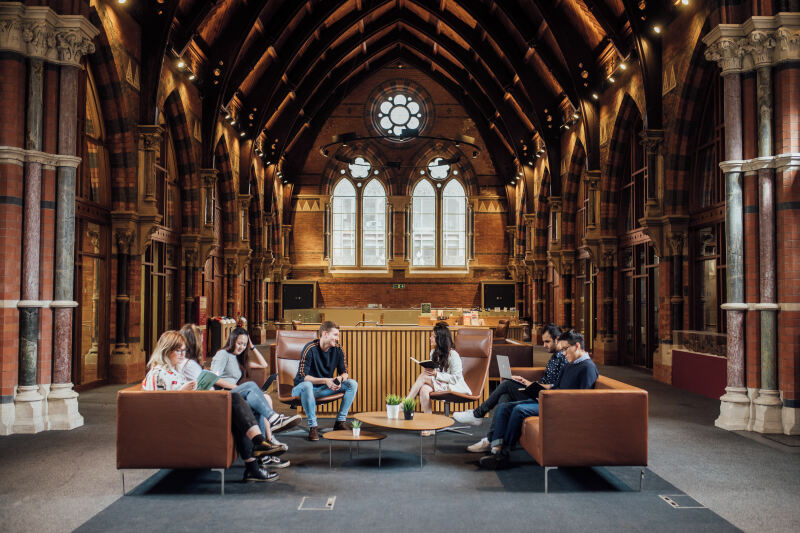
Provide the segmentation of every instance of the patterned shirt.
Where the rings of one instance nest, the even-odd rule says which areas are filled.
[[[552,356],[546,365],[545,371],[540,383],[545,384],[552,384],[556,383],[563,369],[568,363],[566,358],[560,350]]]
[[[148,372],[142,383],[142,388],[149,391],[166,390],[180,390],[183,385],[187,382],[181,373],[164,366],[153,366]]]

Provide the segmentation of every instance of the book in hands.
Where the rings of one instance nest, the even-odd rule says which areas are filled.
[[[432,360],[420,361],[412,357],[409,358],[424,368],[428,369],[432,369],[436,368],[436,365]]]
[[[207,370],[202,370],[196,380],[196,385],[195,390],[208,390],[212,388],[219,378],[219,376],[214,373]]]
[[[532,399],[538,400],[539,393],[543,390],[548,390],[537,382],[532,382],[530,385],[524,388],[520,388],[519,391],[524,391],[524,393]]]

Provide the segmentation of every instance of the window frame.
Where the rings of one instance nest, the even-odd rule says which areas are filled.
[[[343,175],[332,185],[328,213],[328,226],[330,230],[328,238],[329,256],[329,271],[343,273],[363,272],[380,273],[388,272],[390,256],[390,244],[389,240],[390,230],[390,205],[387,185],[376,175],[370,175],[366,178],[356,180],[348,175]],[[355,259],[352,265],[338,265],[333,261],[336,252],[334,236],[336,227],[334,223],[335,219],[334,201],[336,188],[344,181],[348,181],[355,191],[355,222],[354,226],[355,242]],[[384,231],[383,235],[384,251],[384,265],[365,265],[363,256],[364,244],[364,215],[363,211],[364,203],[364,192],[367,185],[375,180],[384,192]]]
[[[470,220],[471,207],[467,188],[463,181],[451,173],[445,180],[436,180],[427,176],[420,176],[413,184],[411,188],[408,217],[409,223],[407,231],[408,238],[406,248],[408,252],[407,256],[409,272],[418,273],[440,273],[444,271],[451,273],[468,273],[471,259]],[[414,192],[421,181],[429,181],[434,191],[436,228],[434,232],[435,240],[434,265],[415,265],[413,255],[414,217]],[[464,265],[444,265],[444,189],[453,181],[457,182],[463,191],[464,205],[464,222],[463,226],[464,240]]]

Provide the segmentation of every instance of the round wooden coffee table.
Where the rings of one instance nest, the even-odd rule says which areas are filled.
[[[381,440],[386,439],[386,434],[366,431],[362,429],[358,437],[354,437],[352,430],[339,430],[324,432],[321,436],[329,441],[329,468],[332,468],[332,441],[345,441],[351,443],[351,459],[352,457],[352,442],[356,442],[358,448],[358,443],[365,441],[378,441],[379,452],[378,457],[378,466],[381,467]]]
[[[423,446],[422,431],[434,431],[434,454],[436,447],[436,435],[435,431],[448,427],[454,424],[454,419],[443,415],[420,413],[415,413],[413,420],[397,419],[388,419],[386,411],[374,411],[355,414],[354,418],[364,423],[383,428],[407,431],[420,431],[420,467],[423,468]]]

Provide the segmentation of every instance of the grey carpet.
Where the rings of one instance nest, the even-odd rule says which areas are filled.
[[[358,531],[391,531],[424,530],[448,532],[592,530],[597,531],[739,531],[735,527],[708,509],[675,509],[658,496],[669,495],[685,504],[698,505],[680,490],[648,470],[643,491],[638,493],[639,468],[627,467],[551,470],[549,495],[544,493],[543,470],[521,449],[513,454],[515,468],[496,472],[480,470],[477,466],[478,455],[466,453],[464,447],[475,439],[446,432],[437,437],[437,453],[433,455],[433,438],[424,439],[424,469],[419,466],[419,438],[405,433],[391,432],[383,444],[382,468],[377,467],[377,443],[364,443],[351,460],[347,443],[334,443],[333,470],[328,467],[328,441],[309,442],[299,437],[286,437],[291,451],[284,456],[292,461],[292,466],[280,471],[281,481],[261,484],[241,483],[243,469],[241,462],[227,471],[226,496],[219,496],[219,475],[210,471],[160,471],[80,527],[77,531],[185,530],[198,531],[234,530],[307,531],[316,523],[324,523],[325,529],[343,528]],[[323,506],[328,497],[336,496],[333,511],[298,511],[303,496],[316,499],[310,503]]]

